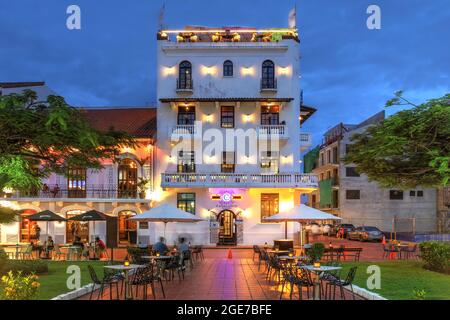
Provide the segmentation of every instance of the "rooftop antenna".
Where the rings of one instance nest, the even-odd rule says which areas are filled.
[[[289,28],[294,29],[296,29],[296,4],[295,2],[294,7],[289,13],[288,18],[288,24]]]
[[[158,20],[158,24],[159,30],[163,30],[163,24],[165,12],[165,2],[163,2],[163,4],[160,10]]]

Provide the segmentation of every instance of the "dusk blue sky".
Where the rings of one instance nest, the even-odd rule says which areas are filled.
[[[314,134],[314,142],[319,142],[324,131],[339,122],[356,123],[381,110],[394,91],[404,88],[406,97],[417,103],[450,92],[450,13],[448,0],[385,0],[301,0],[295,1],[273,0],[183,0],[166,0],[164,23],[168,28],[180,28],[186,25],[225,26],[287,27],[289,10],[297,3],[297,23],[301,40],[301,81],[305,103],[319,109],[305,124],[303,130]],[[65,97],[70,104],[80,106],[151,106],[155,104],[156,33],[162,0],[115,1],[111,0],[49,0],[45,1],[19,0],[0,0],[0,81],[31,81],[44,80],[55,91]],[[69,31],[66,27],[66,7],[71,4],[80,5],[82,12],[82,31]],[[382,30],[368,30],[366,26],[366,8],[371,4],[380,5],[382,12]],[[389,109],[388,115],[399,109]]]

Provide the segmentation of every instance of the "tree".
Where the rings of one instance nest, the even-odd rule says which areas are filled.
[[[120,152],[121,147],[134,147],[136,143],[133,138],[124,132],[115,131],[111,128],[108,132],[101,132],[93,128],[85,119],[81,110],[67,105],[63,97],[51,95],[46,100],[38,103],[36,93],[30,90],[24,90],[22,94],[12,94],[0,97],[0,192],[6,188],[21,190],[27,190],[41,187],[41,179],[53,172],[59,174],[66,175],[68,167],[75,166],[97,169],[102,169],[102,159],[114,159]],[[0,216],[6,217],[6,215],[0,212]]]
[[[352,144],[348,153],[344,159],[345,164],[355,163],[358,171],[367,175],[369,180],[378,182],[382,187],[388,187],[413,188],[417,186],[432,187],[444,186],[448,184],[450,177],[450,93],[438,99],[432,99],[420,105],[415,105],[403,97],[400,90],[393,99],[387,101],[386,106],[401,105],[409,105],[413,108],[400,111],[376,125],[370,126],[364,133],[352,135]]]

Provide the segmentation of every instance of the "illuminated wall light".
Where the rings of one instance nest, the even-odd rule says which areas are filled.
[[[252,121],[253,119],[253,115],[251,114],[247,114],[243,115],[243,122],[247,123]]]
[[[279,205],[279,209],[280,213],[289,211],[291,209],[294,207],[294,204],[292,200],[290,201],[280,201]]]
[[[287,164],[292,163],[292,156],[290,155],[283,155],[281,159],[283,164]]]
[[[123,147],[125,148],[121,148],[121,153],[133,153],[134,151],[135,150],[129,147]]]
[[[171,155],[167,156],[167,162],[170,163],[175,163],[176,159],[176,158]]]
[[[162,67],[162,75],[166,77],[171,75],[175,75],[176,73],[176,67],[174,66],[170,67]]]
[[[241,216],[245,218],[250,218],[252,217],[252,213],[251,209],[246,209],[241,212]]]
[[[282,67],[280,65],[277,69],[277,74],[280,76],[290,76],[292,73],[292,68],[290,66]]]
[[[217,71],[216,67],[212,66],[202,66],[201,69],[201,73],[204,75],[215,75]]]
[[[254,75],[255,71],[253,67],[242,67],[241,70],[241,75],[244,76],[249,76]]]
[[[211,114],[206,114],[205,117],[205,121],[209,123],[212,123],[213,119],[213,115]]]

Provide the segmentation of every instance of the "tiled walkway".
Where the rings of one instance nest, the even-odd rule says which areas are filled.
[[[239,250],[233,255],[233,259],[227,259],[227,250],[223,249],[216,249],[209,253],[205,260],[196,262],[193,270],[187,272],[184,280],[179,281],[177,275],[173,281],[163,281],[166,295],[166,299],[178,300],[178,299],[201,300],[248,300],[252,299],[263,300],[275,300],[279,299],[281,286],[277,286],[275,282],[266,280],[265,273],[262,269],[258,272],[258,265],[251,260],[251,250]],[[159,285],[156,285],[156,299],[163,299]],[[105,290],[103,297],[105,299],[109,299],[109,291]],[[299,299],[296,288],[293,299]],[[352,299],[350,293],[346,292],[346,299]],[[307,299],[306,290],[305,288],[303,294],[303,299]],[[282,299],[289,299],[287,291]],[[85,296],[80,299],[88,299],[90,296]],[[149,299],[153,299],[150,293],[149,288]],[[96,292],[93,297],[96,298],[97,294]]]
[[[359,247],[364,249],[361,253],[360,261],[378,261],[383,260],[383,249],[381,243],[352,241],[342,239],[338,239],[334,237],[318,236],[314,236],[310,238],[310,242],[323,242],[327,247],[330,241],[336,247],[343,245],[354,248]],[[219,258],[226,257],[227,252],[222,249],[218,249],[216,247],[204,249],[206,257],[215,258]],[[252,250],[247,247],[247,249],[237,248],[233,250],[233,257],[238,258],[252,258]],[[114,260],[123,261],[126,256],[126,248],[118,248],[114,250]]]

